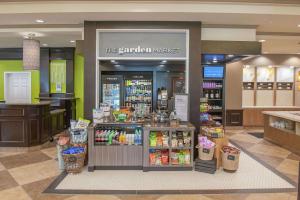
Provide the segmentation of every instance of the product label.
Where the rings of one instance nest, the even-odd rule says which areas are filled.
[[[209,154],[210,153],[210,149],[203,148],[203,153],[205,153]]]
[[[77,160],[78,159],[74,156],[68,158],[68,162],[73,163],[75,163]]]
[[[234,161],[235,160],[235,156],[231,155],[228,155],[227,159],[230,160]]]

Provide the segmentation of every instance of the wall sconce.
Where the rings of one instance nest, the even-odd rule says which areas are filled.
[[[34,34],[30,34],[27,38],[23,40],[23,69],[26,70],[38,70],[40,66],[40,42],[37,40],[33,39],[33,38],[35,35]]]

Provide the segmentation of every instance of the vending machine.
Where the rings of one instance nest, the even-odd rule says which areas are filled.
[[[122,101],[122,96],[123,80],[123,76],[119,75],[102,75],[102,102],[104,103],[108,103],[112,108],[113,109],[120,109]]]

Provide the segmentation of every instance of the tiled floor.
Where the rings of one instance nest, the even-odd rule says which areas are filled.
[[[16,153],[0,151],[0,199],[3,200],[74,200],[136,200],[140,199],[147,200],[227,200],[297,200],[297,193],[269,193],[265,194],[261,193],[255,194],[219,194],[197,195],[110,195],[68,195],[46,194],[42,193],[48,186],[60,173],[57,167],[57,161],[55,161],[56,153],[55,147],[40,150],[27,153],[18,152]],[[245,130],[233,129],[227,131],[227,135],[236,143],[249,151],[275,168],[279,171],[295,181],[298,179],[298,166],[300,157],[284,149],[274,145],[261,139],[256,138],[247,134]]]

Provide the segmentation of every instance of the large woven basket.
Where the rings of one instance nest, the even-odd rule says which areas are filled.
[[[67,173],[72,173],[74,174],[79,173],[81,172],[84,165],[85,156],[86,152],[81,152],[83,153],[75,154],[63,154],[63,158],[65,166],[65,169]]]
[[[214,147],[210,149],[203,148],[203,146],[199,145],[195,147],[198,148],[198,156],[200,160],[212,160],[213,158],[215,147]]]

